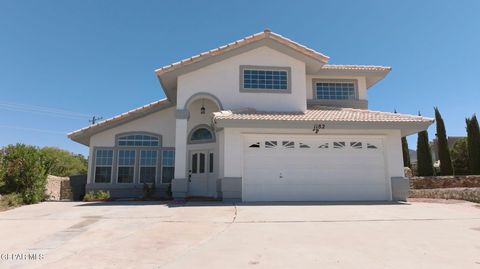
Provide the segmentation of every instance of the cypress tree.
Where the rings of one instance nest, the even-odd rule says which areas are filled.
[[[434,107],[435,115],[437,137],[438,153],[438,157],[440,161],[440,170],[442,175],[453,175],[453,170],[452,163],[448,143],[445,126],[443,119],[439,111],[438,107]]]
[[[467,139],[468,153],[470,170],[472,174],[476,175],[480,175],[480,134],[479,125],[475,114],[470,118],[466,118],[467,132]]]
[[[420,176],[433,176],[434,174],[432,156],[428,139],[428,133],[426,130],[418,133],[417,148],[417,174]]]
[[[408,167],[411,168],[411,164],[410,155],[409,151],[408,144],[406,137],[402,137],[401,140],[402,144],[402,148],[403,156],[404,167]]]

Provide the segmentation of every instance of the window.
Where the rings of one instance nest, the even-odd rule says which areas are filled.
[[[362,142],[350,142],[350,146],[355,149],[362,149]]]
[[[308,144],[300,143],[299,144],[299,148],[310,148],[310,146]]]
[[[318,148],[323,149],[328,149],[329,147],[329,143],[327,142],[328,143],[324,143],[318,146]]]
[[[133,183],[134,176],[135,162],[135,150],[119,150],[118,153],[118,160],[117,181],[119,183]]]
[[[256,143],[250,145],[249,148],[260,148],[260,142],[256,142]]]
[[[174,169],[175,155],[175,151],[173,150],[163,150],[162,153],[162,183],[171,183],[172,179],[174,178]]]
[[[157,151],[155,150],[141,150],[140,153],[140,161],[139,165],[140,169],[140,175],[139,182],[142,183],[155,183],[157,168]]]
[[[212,132],[209,128],[205,127],[197,127],[192,130],[189,138],[189,142],[192,143],[201,143],[214,142],[215,140],[214,136]]]
[[[333,148],[336,149],[341,149],[345,148],[345,142],[333,142]]]
[[[377,149],[377,146],[373,145],[374,144],[367,143],[367,149]]]
[[[315,84],[315,93],[317,99],[338,100],[356,100],[356,86],[354,82],[340,81],[317,81]]]
[[[159,138],[155,136],[138,134],[130,134],[132,135],[127,135],[119,137],[118,140],[118,145],[121,146],[136,146],[151,147],[155,147],[159,146]]]
[[[285,92],[290,90],[290,67],[280,67],[244,66],[240,66],[240,83],[241,83],[240,87],[242,91],[257,90],[276,91]]]
[[[288,148],[294,148],[294,142],[292,141],[282,141],[282,143],[283,147]]]
[[[213,153],[209,153],[209,173],[213,173],[214,167],[214,155]]]
[[[265,148],[276,148],[277,146],[277,141],[267,141],[263,142],[265,143]]]
[[[113,150],[109,149],[97,149],[95,153],[95,172],[94,179],[95,183],[111,183],[112,166],[113,154]]]

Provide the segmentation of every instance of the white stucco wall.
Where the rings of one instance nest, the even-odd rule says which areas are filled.
[[[175,108],[171,107],[148,115],[143,117],[93,135],[90,139],[90,147],[110,147],[114,146],[115,140],[115,136],[118,134],[128,132],[151,132],[162,136],[162,147],[175,147]]]
[[[171,107],[148,115],[146,116],[129,122],[93,135],[90,139],[89,156],[92,156],[89,158],[88,177],[88,183],[92,183],[92,178],[94,163],[94,147],[113,147],[115,144],[115,135],[128,132],[149,132],[161,135],[162,137],[162,147],[175,147],[175,107]]]
[[[366,77],[362,76],[342,76],[328,75],[324,75],[318,74],[320,75],[306,75],[306,93],[307,99],[313,99],[314,95],[313,94],[314,89],[313,88],[313,80],[319,79],[334,80],[356,80],[357,82],[358,92],[358,96],[360,100],[368,100],[367,91],[366,81]]]
[[[220,99],[225,109],[254,108],[258,110],[271,111],[304,111],[306,107],[305,63],[267,47],[260,47],[232,57],[178,77],[177,85],[177,108],[183,109],[185,104],[189,97],[199,92],[208,92]],[[240,87],[239,82],[241,65],[251,65],[266,66],[287,67],[291,67],[291,93],[252,93],[240,92]]]

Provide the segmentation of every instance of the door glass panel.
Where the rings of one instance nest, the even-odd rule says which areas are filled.
[[[200,153],[199,156],[200,157],[199,160],[199,173],[205,173],[205,155],[204,153]]]
[[[212,173],[213,173],[213,157],[214,159],[213,153],[210,153],[209,156],[209,172]]]
[[[193,154],[192,157],[192,163],[191,161],[192,169],[192,173],[197,173],[197,154]]]

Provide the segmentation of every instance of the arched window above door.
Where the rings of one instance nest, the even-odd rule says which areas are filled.
[[[202,125],[195,127],[190,133],[188,141],[190,144],[203,143],[208,143],[215,142],[215,137],[213,132],[209,126],[205,125]]]

